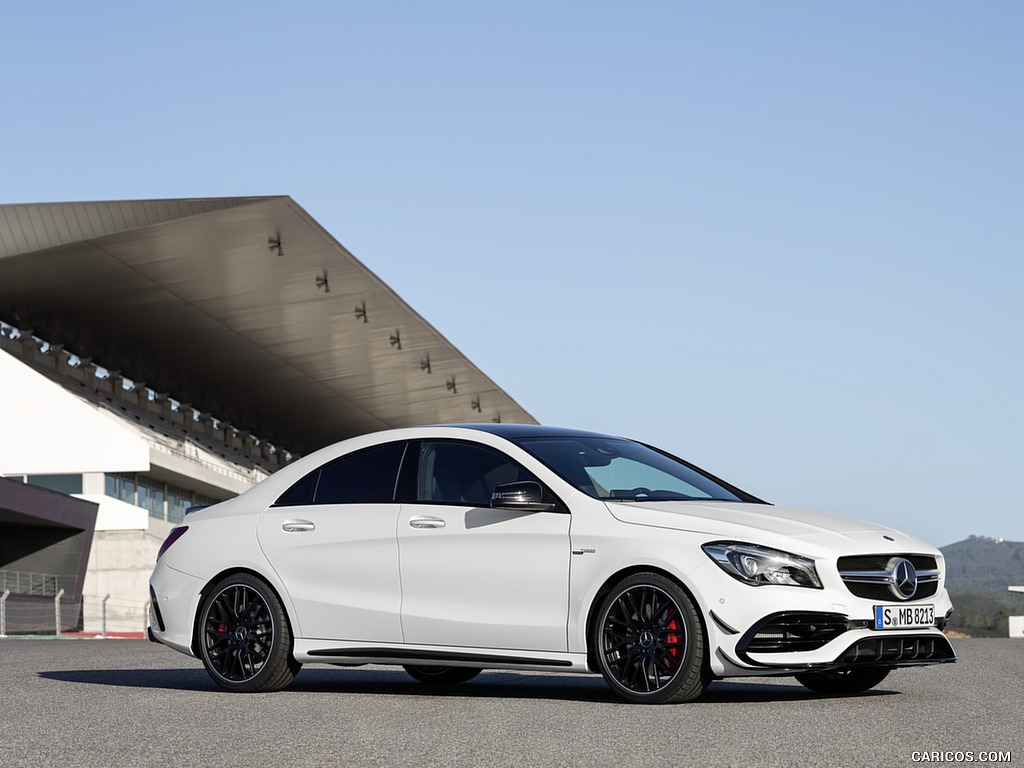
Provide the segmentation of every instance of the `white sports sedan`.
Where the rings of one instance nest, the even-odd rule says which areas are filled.
[[[579,431],[537,426],[498,424],[425,427],[383,432],[349,439],[304,457],[233,500],[192,512],[164,541],[151,580],[150,638],[201,660],[213,680],[228,691],[273,691],[289,685],[303,663],[401,665],[416,679],[428,684],[453,685],[493,668],[602,674],[610,687],[625,699],[643,704],[694,700],[714,678],[789,674],[814,691],[851,694],[878,685],[893,668],[956,661],[942,629],[953,609],[944,586],[944,559],[936,548],[888,527],[853,519],[773,506],[663,451],[632,440]]]

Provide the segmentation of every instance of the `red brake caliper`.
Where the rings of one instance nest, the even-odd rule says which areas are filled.
[[[666,635],[666,643],[669,647],[668,650],[670,655],[674,658],[678,656],[679,650],[678,645],[681,640],[680,636],[675,634]],[[677,618],[673,617],[666,627],[669,630],[677,630],[680,628],[678,623]]]

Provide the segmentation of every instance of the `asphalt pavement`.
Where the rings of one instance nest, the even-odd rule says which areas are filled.
[[[305,667],[288,690],[272,694],[228,694],[216,688],[198,662],[146,641],[83,639],[26,640],[0,639],[0,766],[8,768],[55,766],[70,768],[135,766],[245,768],[289,766],[442,766],[484,768],[549,766],[624,767],[742,766],[748,768],[783,766],[890,766],[977,763],[1024,764],[1024,640],[978,639],[953,641],[962,661],[956,664],[894,671],[876,690],[853,697],[820,697],[786,678],[715,682],[699,701],[675,706],[638,706],[618,702],[600,677],[487,671],[469,683],[434,692],[393,667],[334,668],[320,665]]]

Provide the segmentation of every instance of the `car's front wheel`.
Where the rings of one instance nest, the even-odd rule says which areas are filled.
[[[851,694],[866,691],[876,686],[884,680],[891,670],[887,667],[866,667],[864,668],[853,668],[821,672],[809,672],[795,675],[796,680],[804,686],[813,691],[826,694]]]
[[[289,622],[278,597],[265,582],[251,574],[241,573],[225,577],[211,588],[200,609],[197,636],[200,657],[209,675],[221,687],[234,692],[264,692],[280,690],[290,684],[301,667],[291,655],[292,639]]]
[[[593,639],[598,665],[607,683],[622,697],[633,702],[654,704],[683,702],[697,698],[703,691],[710,677],[706,657],[706,645],[700,619],[689,595],[676,583],[660,574],[640,573],[628,577],[614,585],[601,604],[594,627]]]
[[[482,670],[478,668],[437,666],[429,665],[404,665],[403,667],[407,673],[420,682],[431,685],[451,685],[465,682],[477,676]]]

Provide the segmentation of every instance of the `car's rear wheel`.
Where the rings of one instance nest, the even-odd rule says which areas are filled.
[[[598,665],[607,683],[622,697],[633,702],[654,704],[683,702],[697,698],[703,691],[709,679],[705,640],[700,620],[691,599],[679,585],[661,574],[641,573],[626,578],[616,584],[601,603],[594,626],[593,639]]]
[[[477,676],[482,670],[478,668],[437,666],[429,665],[404,665],[403,667],[407,673],[420,682],[431,685],[450,685],[465,682]]]
[[[876,686],[884,680],[892,669],[886,667],[866,667],[836,670],[824,672],[809,672],[795,675],[796,680],[804,686],[815,692],[829,694],[851,694],[866,691]]]
[[[302,665],[292,658],[292,637],[289,622],[278,597],[266,583],[251,574],[240,573],[226,577],[214,585],[201,605],[197,630],[198,647],[201,659],[209,675],[221,687],[233,692],[263,692],[279,690],[290,684]]]

